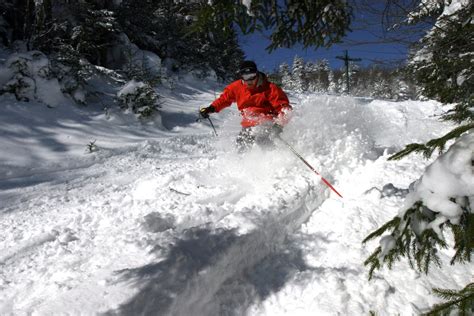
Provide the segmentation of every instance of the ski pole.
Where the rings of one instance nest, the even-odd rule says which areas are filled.
[[[315,173],[319,176],[320,176],[323,182],[332,190],[339,196],[342,198],[342,196],[331,184],[314,169],[296,150],[287,142],[279,136],[277,136],[279,140],[281,140],[293,153]]]
[[[196,121],[199,121],[205,118],[207,118],[209,121],[212,128],[214,132],[216,137],[218,136],[218,135],[213,123],[212,122],[209,116],[208,117],[204,117],[201,113],[198,114],[199,116]]]
[[[216,136],[217,138],[218,135],[214,126],[214,124],[213,124],[211,119],[209,118],[211,117],[206,118],[208,119],[211,125],[211,126],[213,129]]]

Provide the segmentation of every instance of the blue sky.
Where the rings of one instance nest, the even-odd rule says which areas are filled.
[[[363,31],[355,31],[348,34],[344,41],[329,48],[309,48],[305,49],[300,46],[289,48],[281,48],[269,53],[264,49],[271,43],[263,34],[256,34],[240,36],[240,43],[246,55],[247,59],[254,60],[262,71],[269,72],[279,66],[282,62],[286,62],[291,65],[296,54],[301,57],[306,61],[313,61],[324,58],[328,60],[332,68],[338,68],[343,66],[343,61],[335,57],[338,56],[344,56],[344,50],[348,50],[349,56],[350,57],[363,59],[359,63],[362,65],[366,65],[376,61],[381,60],[388,65],[397,63],[401,60],[405,59],[408,51],[406,45],[384,44],[361,44],[375,39],[371,33]]]
[[[408,51],[407,44],[381,43],[380,38],[384,32],[379,22],[381,16],[371,15],[359,10],[355,12],[352,28],[358,29],[348,33],[341,43],[333,45],[331,48],[310,48],[304,49],[299,45],[289,49],[281,48],[269,53],[264,49],[269,45],[269,41],[264,35],[257,33],[250,35],[239,35],[240,44],[246,55],[247,59],[254,60],[262,71],[266,72],[270,72],[279,66],[282,62],[286,62],[291,66],[295,55],[302,57],[306,61],[313,61],[324,58],[328,60],[332,68],[338,68],[343,66],[343,61],[335,57],[344,55],[344,50],[348,50],[349,56],[355,58],[361,58],[360,65],[367,65],[375,61],[383,61],[385,65],[396,65],[406,58]]]

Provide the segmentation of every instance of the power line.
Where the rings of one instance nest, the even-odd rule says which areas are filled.
[[[371,53],[382,54],[399,55],[405,55],[405,53],[399,53],[389,52],[373,51],[356,50],[351,50],[356,52]]]

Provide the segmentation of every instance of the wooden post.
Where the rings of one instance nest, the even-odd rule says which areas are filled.
[[[361,59],[359,58],[349,58],[348,52],[349,51],[345,50],[345,55],[343,56],[336,56],[337,60],[338,59],[344,60],[346,71],[346,88],[348,94],[350,90],[349,71],[349,61],[361,61]]]

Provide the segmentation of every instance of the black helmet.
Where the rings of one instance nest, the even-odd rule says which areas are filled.
[[[258,70],[256,65],[255,62],[248,60],[242,62],[239,68],[238,74],[243,75],[241,74],[246,74],[257,73]]]

